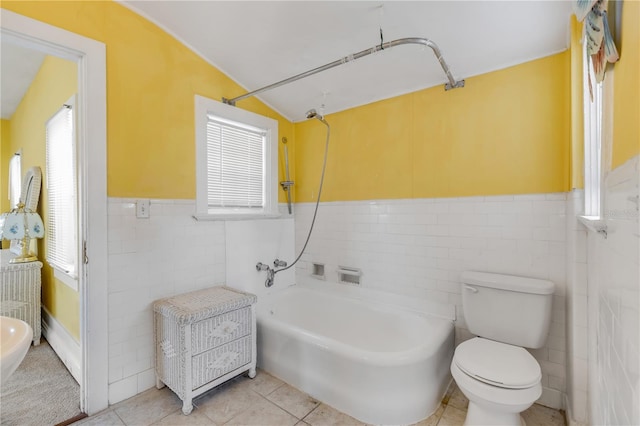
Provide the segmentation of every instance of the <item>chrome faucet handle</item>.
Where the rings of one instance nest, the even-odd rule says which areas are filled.
[[[276,259],[275,259],[273,263],[276,268],[282,267],[286,267],[287,266],[287,262],[282,260]]]
[[[271,287],[274,283],[275,273],[275,269],[270,269],[269,265],[258,262],[256,265],[256,270],[260,272],[261,271],[267,271],[267,278],[265,282],[265,286],[267,287]]]

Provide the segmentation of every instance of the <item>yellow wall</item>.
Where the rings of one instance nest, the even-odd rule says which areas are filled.
[[[613,137],[612,170],[640,153],[640,2],[625,0],[622,5],[622,31],[619,49],[620,59],[613,67],[614,81],[613,120]]]
[[[0,122],[0,212],[5,212],[9,210],[8,193],[8,176],[5,176],[5,173],[8,173],[8,164],[11,156],[10,127],[10,121],[3,118]]]
[[[620,55],[620,60],[608,69],[605,78],[613,78],[613,135],[611,168],[614,169],[640,153],[640,93],[640,2],[634,1],[624,1],[622,5],[622,24],[621,39],[617,45]],[[583,188],[584,146],[584,131],[582,93],[583,89],[582,74],[582,47],[581,42],[583,25],[572,16],[571,25],[571,90],[572,112],[572,134],[571,183],[573,188]]]
[[[569,190],[571,119],[570,52],[559,54],[505,69],[466,79],[466,87],[446,92],[440,86],[367,105],[327,116],[332,130],[323,201],[342,200],[385,199],[558,192]],[[325,127],[314,120],[295,124],[296,140],[296,201],[313,201],[316,196],[324,146]]]
[[[195,198],[194,94],[198,94],[216,99],[242,94],[246,91],[152,23],[114,2],[23,2],[3,1],[1,7],[105,43],[107,54],[107,163],[108,195],[116,197],[165,198]],[[43,303],[60,322],[77,338],[79,334],[79,308],[78,295],[66,286],[54,280],[49,267],[43,269]],[[293,156],[294,149],[292,124],[257,100],[252,99],[240,102],[237,106],[276,119],[279,123],[279,138],[287,136]],[[44,164],[44,150],[40,155],[30,148],[25,148],[24,170],[40,161]],[[280,199],[284,199],[282,191],[279,191]],[[18,121],[17,113],[12,121]],[[280,181],[284,173],[280,170]]]
[[[582,186],[582,135],[581,100],[576,82],[580,77],[580,57],[576,42],[581,26],[572,22],[572,50],[509,68],[466,79],[466,88],[446,92],[439,86],[334,114],[326,117],[333,127],[323,200],[340,200],[437,197],[558,192]],[[180,198],[195,198],[194,93],[216,99],[235,96],[246,91],[152,23],[114,2],[3,1],[1,7],[105,43],[107,47],[107,144],[108,195],[113,197]],[[613,167],[639,153],[639,42],[640,2],[624,1],[621,60],[615,67]],[[298,202],[315,200],[324,147],[325,127],[314,120],[294,125],[254,98],[240,102],[238,106],[279,120],[280,138],[288,137],[295,197]],[[78,334],[77,293],[70,297],[67,286],[45,284],[44,303],[77,338]],[[44,154],[25,143],[24,169],[44,161]],[[2,171],[8,158],[5,152],[8,125],[2,122]],[[19,132],[18,117],[11,121],[11,153],[19,143],[13,136]],[[49,269],[44,272],[44,282],[53,282]],[[280,157],[280,176],[283,180],[283,161]],[[281,202],[285,194],[279,189]]]
[[[118,197],[194,199],[195,194],[194,94],[218,100],[247,92],[172,37],[150,22],[117,3],[109,1],[91,2],[61,2],[2,1],[1,7],[105,43],[107,55],[107,147],[108,196]],[[240,107],[278,120],[280,137],[287,137],[291,143],[294,137],[292,124],[257,100],[253,98],[237,103]],[[279,190],[280,200],[284,200],[283,191]]]
[[[571,156],[570,163],[571,177],[570,188],[584,188],[584,107],[583,98],[584,94],[583,77],[583,52],[581,41],[583,28],[582,23],[578,22],[574,15],[571,16],[571,37],[570,54],[571,66],[570,70],[571,76]]]
[[[30,167],[39,166],[43,174],[43,184],[38,211],[44,219],[45,229],[48,225],[47,209],[46,174],[46,138],[45,123],[69,98],[77,92],[77,63],[49,56],[44,61],[39,71],[11,119],[11,128],[10,151],[12,153],[22,149],[22,167],[23,175]],[[79,294],[54,278],[52,269],[46,261],[46,243],[43,239],[38,241],[38,256],[43,263],[42,278],[42,302],[47,309],[75,338],[79,340]]]

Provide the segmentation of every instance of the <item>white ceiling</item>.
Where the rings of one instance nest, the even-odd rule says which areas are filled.
[[[172,34],[249,91],[257,89],[379,44],[381,26],[385,42],[405,37],[427,37],[439,46],[456,79],[462,79],[560,52],[568,48],[571,5],[569,1],[343,1],[190,1],[122,0],[124,5],[151,20]],[[443,84],[447,81],[438,62],[430,49],[415,45],[404,45],[383,51],[259,95],[258,97],[290,120],[300,121],[309,108],[320,108],[324,102],[326,114],[425,88]],[[245,92],[223,94],[229,99]]]
[[[7,42],[3,39],[0,46],[0,114],[2,119],[10,119],[15,111],[38,71],[46,55],[40,52],[15,45]]]
[[[185,1],[127,0],[121,3],[162,27],[249,91],[257,89],[379,44],[381,26],[385,42],[405,37],[426,37],[438,44],[456,79],[463,79],[556,53],[568,48],[571,4],[568,0],[548,1],[387,1]],[[290,120],[301,121],[307,109],[316,108],[327,114],[429,87],[444,84],[447,80],[431,50],[417,45],[405,45],[383,51],[264,93],[258,97]],[[43,54],[3,42],[1,46],[1,118],[10,118],[42,63]],[[224,94],[230,99],[246,92]]]

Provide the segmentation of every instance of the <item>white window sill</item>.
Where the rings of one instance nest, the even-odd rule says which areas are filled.
[[[577,216],[578,221],[584,225],[589,231],[602,234],[606,239],[607,235],[607,226],[605,220],[598,216]]]
[[[78,283],[78,279],[65,272],[53,265],[51,265],[54,272],[54,277],[58,280],[77,292],[79,289]]]
[[[268,214],[263,214],[196,214],[192,217],[198,221],[215,221],[238,220],[254,220],[271,219],[280,218],[282,215],[279,213]]]

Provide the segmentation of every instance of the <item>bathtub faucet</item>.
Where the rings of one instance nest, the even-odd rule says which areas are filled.
[[[256,265],[256,270],[259,271],[267,271],[267,278],[265,281],[265,286],[267,287],[271,287],[274,283],[275,270],[269,267],[269,265],[258,262]]]

